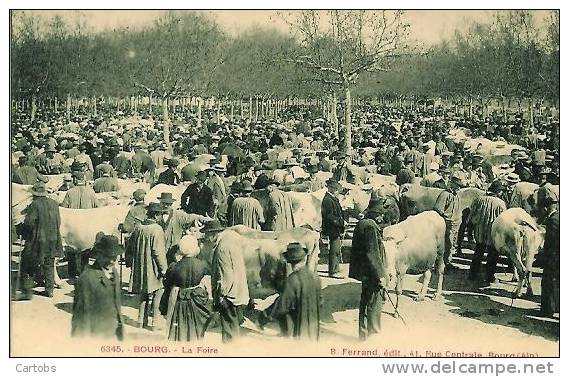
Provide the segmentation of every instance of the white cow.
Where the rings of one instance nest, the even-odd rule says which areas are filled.
[[[129,206],[124,205],[111,206],[91,209],[71,209],[60,207],[61,222],[60,229],[62,238],[64,245],[69,246],[79,251],[91,248],[94,244],[97,232],[102,232],[108,235],[114,235],[120,237],[118,229],[118,225],[123,222],[129,210]]]
[[[534,294],[531,286],[531,279],[532,267],[535,256],[543,244],[544,238],[544,230],[539,228],[535,220],[526,211],[521,208],[510,208],[502,213],[494,220],[491,231],[491,238],[498,253],[508,256],[512,262],[519,277],[518,281],[518,285],[515,291],[515,297],[519,297],[523,287],[527,282],[527,294],[530,296]]]
[[[427,211],[410,217],[400,223],[386,227],[383,231],[383,243],[387,260],[386,267],[390,277],[390,282],[396,279],[397,306],[403,289],[402,282],[406,273],[423,274],[423,285],[415,300],[423,301],[431,278],[431,269],[436,268],[438,275],[438,282],[436,291],[433,299],[441,298],[444,268],[445,232],[446,226],[443,218],[434,211]]]

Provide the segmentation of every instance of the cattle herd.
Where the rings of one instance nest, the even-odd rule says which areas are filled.
[[[82,114],[68,120],[63,113],[36,114],[33,121],[27,113],[15,112],[12,121],[12,168],[11,201],[12,243],[22,243],[19,230],[31,202],[34,181],[21,179],[23,169],[35,168],[39,180],[44,180],[50,198],[61,204],[76,177],[76,163],[80,161],[88,186],[101,179],[114,179],[113,191],[96,190],[96,203],[88,208],[59,208],[61,220],[59,229],[67,256],[89,252],[101,232],[123,240],[127,235],[119,230],[132,205],[133,192],[141,189],[145,191],[144,204],[155,202],[165,194],[171,194],[175,210],[183,207],[182,196],[199,172],[217,166],[224,183],[226,197],[237,196],[240,183],[248,179],[254,185],[261,175],[267,175],[291,201],[295,228],[286,230],[254,229],[229,223],[217,240],[228,247],[240,249],[245,259],[249,287],[279,288],[277,265],[290,242],[300,242],[308,252],[307,264],[316,272],[327,251],[327,239],[320,234],[322,223],[321,207],[328,179],[336,174],[343,135],[334,135],[332,124],[305,108],[286,109],[278,118],[251,123],[246,120],[205,121],[205,126],[197,128],[193,114],[177,114],[174,121],[165,122],[147,113],[102,112],[97,116]],[[472,241],[470,210],[477,198],[484,196],[492,181],[501,180],[506,188],[501,195],[508,208],[494,220],[490,237],[496,250],[508,259],[518,280],[515,296],[519,298],[525,285],[531,294],[531,274],[535,271],[534,262],[543,245],[545,229],[541,224],[536,191],[546,183],[559,195],[559,124],[553,119],[540,119],[531,126],[520,116],[506,121],[492,118],[466,119],[455,114],[425,112],[414,110],[365,105],[354,110],[353,148],[347,158],[347,176],[341,178],[338,198],[348,222],[342,240],[344,258],[349,259],[351,231],[374,197],[384,198],[397,215],[383,229],[386,266],[399,302],[404,274],[424,274],[422,287],[415,297],[418,302],[425,299],[433,271],[437,276],[435,300],[443,295],[444,281],[445,221],[435,209],[435,204],[448,179],[444,171],[462,174],[465,184],[455,193],[460,197],[461,229],[458,236],[459,249]],[[267,190],[261,187],[252,193],[266,213],[270,211]],[[158,179],[169,167],[178,178],[172,185]],[[197,222],[180,232],[199,235],[204,222]],[[414,178],[401,182],[399,172],[406,167],[414,172]],[[100,164],[113,166],[110,176],[96,173]],[[434,174],[442,185],[425,184],[427,174]],[[211,259],[211,252],[204,245],[201,258]],[[164,131],[167,126],[171,140],[164,141]],[[206,217],[217,218],[217,207]]]

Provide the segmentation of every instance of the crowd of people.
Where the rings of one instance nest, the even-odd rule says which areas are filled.
[[[559,184],[559,124],[551,119],[537,119],[531,127],[521,116],[507,121],[498,116],[471,120],[448,114],[431,115],[413,109],[380,107],[368,105],[355,109],[352,150],[342,149],[343,134],[336,135],[330,122],[319,117],[315,109],[295,107],[286,110],[279,118],[255,122],[205,119],[203,128],[196,128],[193,114],[178,114],[169,124],[170,141],[164,141],[164,122],[147,113],[139,115],[100,110],[100,116],[81,114],[68,121],[63,112],[39,112],[33,122],[27,113],[17,111],[12,117],[12,183],[32,186],[33,201],[25,211],[25,221],[13,230],[25,240],[20,266],[22,298],[31,300],[34,283],[44,284],[47,297],[61,284],[54,267],[56,259],[64,257],[60,226],[59,207],[86,209],[98,207],[97,193],[119,191],[119,180],[144,181],[151,187],[161,184],[186,186],[179,199],[166,192],[150,204],[145,204],[146,190],[134,190],[130,211],[118,228],[126,240],[122,245],[116,236],[100,234],[88,255],[95,260],[90,265],[84,257],[72,263],[75,288],[71,334],[123,337],[122,292],[115,262],[123,256],[130,271],[128,291],[140,298],[138,326],[158,330],[166,328],[169,340],[193,340],[202,338],[218,314],[224,342],[239,336],[244,309],[252,306],[243,256],[219,246],[218,237],[227,227],[241,224],[253,229],[278,232],[296,228],[293,206],[287,190],[313,192],[326,188],[321,210],[322,226],[319,230],[328,245],[328,275],[332,278],[346,278],[340,274],[343,240],[349,216],[339,201],[343,182],[363,186],[353,167],[375,166],[377,173],[394,177],[396,185],[415,184],[443,189],[434,206],[446,222],[445,267],[453,269],[453,257],[462,244],[459,189],[472,186],[487,192],[472,205],[470,216],[476,247],[469,275],[476,280],[484,254],[488,253],[485,283],[493,283],[498,254],[488,237],[493,220],[509,206],[513,186],[520,181],[538,184],[539,222],[546,227],[541,312],[548,317],[559,311],[559,196],[550,186]],[[406,209],[395,206],[395,215],[388,199],[372,193],[368,207],[360,215],[353,236],[349,276],[362,282],[359,329],[362,340],[380,331],[381,310],[387,291],[382,229],[399,221]],[[257,318],[259,326],[277,320],[284,335],[314,340],[319,338],[321,281],[315,272],[306,267],[307,252],[299,242],[292,242],[283,255],[289,270],[277,300]],[[520,146],[510,154],[508,173],[497,177],[479,150],[448,136],[451,129],[469,130],[471,139],[484,138],[500,143]],[[52,199],[46,184],[56,174],[64,174],[63,184],[54,191],[66,192],[60,203]],[[192,161],[206,154],[211,156],[205,169],[196,169]],[[211,275],[212,305],[202,281]],[[319,172],[329,172],[331,177],[323,181]],[[201,226],[199,237],[188,229]],[[256,194],[265,191],[267,203]],[[180,209],[172,206],[180,200]]]

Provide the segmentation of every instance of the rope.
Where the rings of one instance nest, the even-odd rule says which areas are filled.
[[[394,310],[396,315],[400,318],[405,326],[407,326],[407,324],[405,320],[396,307],[393,302],[389,293],[387,289],[382,287],[383,291],[387,294],[386,295]]]

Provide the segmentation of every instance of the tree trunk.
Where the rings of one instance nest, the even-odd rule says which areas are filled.
[[[351,131],[352,126],[351,115],[351,93],[349,88],[346,84],[345,89],[345,138],[345,152],[347,155],[349,160],[351,160],[351,154],[352,150],[351,141]]]
[[[153,113],[153,109],[152,104],[153,98],[151,94],[149,97],[149,112],[152,116]]]
[[[503,122],[507,122],[508,117],[507,116],[506,99],[503,95],[501,98],[502,103],[502,118]]]
[[[70,120],[71,110],[71,98],[69,94],[68,93],[66,104],[66,118],[68,122]]]
[[[249,123],[253,123],[253,99],[250,95],[249,98]]]
[[[93,98],[93,116],[97,117],[97,98],[95,95]]]
[[[58,99],[56,96],[54,99],[54,110],[57,114],[58,108]]]
[[[244,117],[244,111],[243,100],[241,97],[240,102],[240,121],[243,121]]]
[[[217,108],[216,112],[217,118],[217,125],[220,125],[221,123],[221,98],[217,100]]]
[[[230,111],[230,118],[233,123],[234,120],[234,102],[235,101],[231,100]]]
[[[336,94],[337,93],[333,92],[331,100],[331,123],[332,121],[334,135],[339,138],[339,128],[337,112],[337,101]]]
[[[530,127],[533,127],[534,125],[534,111],[533,104],[534,106],[533,100],[534,99],[530,97],[528,100],[529,119],[529,123]]]
[[[170,122],[168,110],[168,98],[163,96],[162,101],[163,114],[163,118],[164,126],[163,124],[164,142],[168,145],[169,145],[170,139]]]
[[[202,102],[201,98],[198,98],[197,101],[197,128],[200,129],[202,128]]]
[[[253,111],[252,107],[253,103],[251,95],[249,98],[249,123],[252,123],[253,121]],[[255,119],[257,122],[257,116],[256,114]]]
[[[468,108],[468,115],[469,119],[472,118],[473,112],[473,98],[471,97],[469,97]]]
[[[32,123],[35,119],[37,108],[36,101],[36,97],[34,96],[36,95],[32,96],[32,101],[31,118]]]

